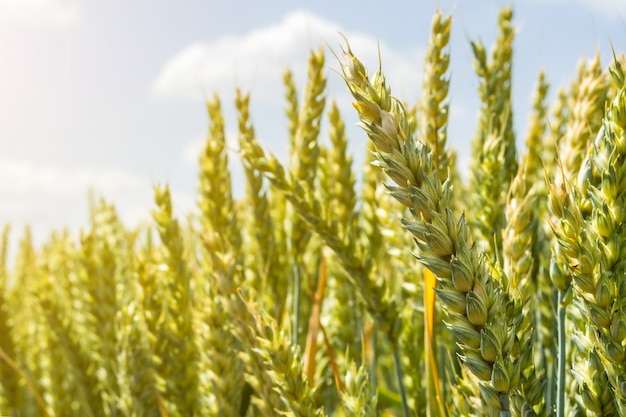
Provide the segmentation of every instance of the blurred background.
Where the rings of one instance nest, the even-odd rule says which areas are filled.
[[[522,144],[537,72],[544,69],[551,84],[550,98],[574,77],[578,60],[600,51],[604,67],[611,62],[613,46],[618,54],[626,52],[626,0],[588,0],[448,1],[444,0],[343,2],[327,0],[311,2],[288,0],[240,1],[111,0],[104,2],[81,0],[0,0],[0,223],[12,223],[14,238],[29,223],[39,244],[54,229],[78,230],[88,222],[88,193],[112,201],[128,226],[148,218],[152,206],[152,185],[169,182],[179,217],[194,210],[198,158],[209,123],[203,101],[214,93],[220,94],[226,119],[235,188],[243,194],[243,179],[237,159],[236,117],[233,101],[236,87],[251,93],[251,112],[259,140],[279,156],[286,154],[287,130],[282,72],[292,68],[301,93],[304,86],[309,49],[327,48],[328,99],[337,101],[345,117],[356,165],[362,163],[367,139],[357,126],[345,87],[338,73],[339,63],[329,50],[340,53],[343,42],[339,32],[347,36],[355,53],[374,71],[378,63],[378,48],[393,94],[412,104],[420,97],[422,63],[429,36],[431,18],[436,8],[454,16],[451,41],[451,72],[449,144],[458,150],[460,171],[465,173],[478,103],[469,39],[480,39],[489,47],[495,39],[498,8],[512,3],[518,35],[514,44],[513,105],[518,142]]]

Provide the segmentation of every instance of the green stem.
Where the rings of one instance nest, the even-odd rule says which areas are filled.
[[[410,415],[407,398],[406,391],[404,384],[404,376],[400,360],[399,351],[398,347],[396,343],[392,341],[393,349],[392,353],[393,357],[394,367],[397,379],[398,384],[399,392],[401,399],[403,414],[404,417],[409,417]]]
[[[565,399],[565,364],[566,360],[565,356],[566,350],[565,327],[565,307],[564,303],[565,295],[565,291],[558,291],[558,317],[557,321],[558,331],[558,364],[557,387],[557,398],[556,417],[564,417]]]
[[[545,406],[545,410],[552,410],[555,404],[556,390],[555,392],[557,373],[553,353],[554,344],[554,340],[553,336],[558,326],[556,317],[552,314],[550,334],[550,341],[547,350],[544,346],[543,361],[547,374],[547,381],[545,390],[546,394]],[[558,291],[553,288],[551,296],[551,305],[556,307],[558,300]],[[547,355],[551,355],[549,359]]]
[[[295,347],[298,343],[299,329],[300,307],[301,283],[301,278],[300,269],[297,264],[294,267],[294,291],[293,298],[294,296],[293,315],[293,324],[292,343]]]
[[[375,395],[378,389],[377,362],[378,364],[377,339],[377,330],[375,324],[372,330],[371,338],[372,356],[370,366],[370,384],[372,392],[372,395]]]

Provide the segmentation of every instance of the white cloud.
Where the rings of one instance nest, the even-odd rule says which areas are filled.
[[[196,42],[186,47],[167,62],[153,83],[153,91],[161,97],[182,97],[198,99],[213,92],[230,96],[237,85],[245,91],[251,91],[254,100],[282,102],[282,72],[287,68],[292,68],[299,86],[305,75],[309,49],[328,44],[339,53],[342,42],[339,32],[346,34],[355,53],[371,68],[377,67],[379,41],[374,37],[360,33],[347,31],[338,24],[304,11],[295,11],[276,24],[255,30],[240,36],[226,36],[211,42]],[[380,41],[383,64],[388,77],[401,92],[409,86],[414,97],[420,82],[419,77],[423,54],[421,49],[395,51]],[[339,64],[331,54],[326,54],[330,68],[339,69]],[[331,83],[340,77],[329,75]]]
[[[77,192],[81,192],[91,186],[96,186],[106,193],[137,188],[142,183],[139,179],[124,171],[112,169],[99,171],[87,170],[67,170],[52,166],[41,166],[29,161],[20,161],[0,158],[0,193],[4,194],[21,195],[32,193],[42,193],[62,197],[71,196]]]
[[[89,190],[93,190],[96,197],[102,197],[115,204],[124,221],[134,225],[139,221],[148,217],[151,206],[151,185],[133,174],[119,169],[66,169],[52,165],[42,165],[29,161],[0,158],[0,193],[3,197],[0,206],[0,223],[8,220],[17,225],[30,224],[39,234],[66,227],[73,229],[87,225],[88,202],[87,198]]]
[[[80,14],[77,5],[70,1],[64,0],[0,0],[0,23],[12,25],[23,25],[39,27],[44,26],[62,26],[75,23],[79,20]]]
[[[288,152],[287,131],[283,111],[285,104],[282,74],[286,68],[292,69],[301,100],[305,83],[310,49],[329,44],[339,54],[344,43],[339,33],[344,33],[356,55],[373,71],[378,67],[379,47],[386,76],[394,89],[394,95],[414,102],[421,85],[421,68],[423,60],[423,49],[418,47],[395,50],[374,36],[348,31],[340,25],[304,11],[297,11],[289,14],[276,24],[254,30],[242,35],[231,35],[207,42],[194,42],[169,59],[153,82],[153,93],[158,97],[200,100],[216,92],[221,98],[226,124],[226,135],[230,151],[229,159],[235,196],[242,197],[245,187],[245,178],[238,153],[236,114],[232,104],[235,88],[240,87],[243,91],[251,93],[250,112],[258,140],[282,161]],[[334,99],[339,103],[346,125],[348,137],[355,138],[351,142],[355,158],[360,163],[365,152],[363,142],[364,133],[356,125],[356,115],[350,105],[351,100],[340,76],[330,70],[339,70],[340,64],[327,49],[326,57],[328,85],[328,102]],[[198,157],[204,145],[205,132],[199,132],[182,150],[180,157],[185,166],[197,172]],[[320,138],[325,141],[327,127],[324,121]]]

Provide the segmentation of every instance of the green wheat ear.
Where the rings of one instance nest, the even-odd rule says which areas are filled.
[[[449,41],[452,22],[452,16],[444,18],[441,12],[437,11],[432,20],[430,41],[424,67],[423,96],[421,106],[420,138],[433,150],[436,167],[439,173],[440,181],[447,179],[450,160],[446,147],[447,141],[447,130],[449,115],[449,109],[448,94],[450,83],[448,72],[450,61],[450,55],[447,49]]]
[[[509,412],[511,400],[519,390],[521,366],[523,357],[516,343],[515,331],[521,318],[521,309],[509,307],[513,302],[508,294],[509,288],[504,279],[498,279],[487,270],[484,257],[478,253],[469,233],[469,228],[463,217],[456,219],[450,208],[450,182],[440,182],[429,148],[415,139],[404,107],[393,97],[380,69],[370,81],[364,66],[347,46],[342,64],[344,80],[356,101],[353,105],[357,111],[363,128],[376,148],[376,164],[383,169],[396,185],[387,187],[391,194],[414,213],[414,220],[403,220],[404,227],[414,236],[419,250],[416,255],[419,261],[437,276],[439,286],[437,293],[444,304],[447,324],[457,337],[463,362],[480,384],[482,398],[488,409]]]
[[[342,401],[346,416],[355,417],[374,417],[378,415],[377,406],[377,396],[372,394],[367,369],[363,366],[357,367],[356,362],[351,362],[349,367],[345,376],[345,386],[343,392],[341,393]]]
[[[276,322],[262,311],[257,311],[250,303],[248,307],[254,318],[254,331],[256,335],[256,342],[250,353],[257,356],[264,365],[265,371],[271,380],[275,391],[279,394],[282,403],[288,411],[285,415],[297,417],[312,416],[325,416],[323,408],[317,406],[314,402],[309,383],[304,373],[302,357],[299,346],[291,344],[288,329],[279,329]]]
[[[592,144],[592,149],[582,164],[573,196],[578,207],[586,211],[589,206],[592,210],[583,220],[587,235],[579,240],[581,251],[594,265],[594,269],[572,267],[572,280],[577,305],[593,331],[580,334],[581,338],[587,337],[589,342],[597,351],[599,360],[590,356],[588,360],[590,367],[594,359],[602,364],[613,393],[613,401],[620,415],[626,412],[626,397],[622,381],[626,381],[625,341],[626,325],[623,312],[626,307],[620,293],[626,286],[623,276],[625,272],[617,250],[623,246],[623,227],[626,217],[622,209],[625,190],[622,181],[626,174],[624,163],[626,156],[626,98],[625,69],[623,61],[615,60],[611,73],[618,93],[607,106],[602,126]],[[595,409],[609,406],[603,392],[597,389],[597,400],[593,401]],[[582,385],[584,396],[587,383]]]
[[[163,293],[164,313],[161,325],[157,328],[156,341],[154,348],[154,359],[157,376],[156,380],[159,393],[163,398],[170,415],[194,415],[198,407],[199,374],[196,367],[180,367],[179,363],[195,364],[198,359],[198,354],[193,323],[193,312],[190,274],[184,261],[183,235],[178,220],[174,217],[169,187],[155,186],[154,193],[156,207],[152,214],[162,244],[159,280],[163,280],[165,288]]]
[[[470,181],[471,199],[471,206],[467,213],[475,238],[482,246],[489,248],[487,252],[494,259],[502,249],[502,238],[501,233],[505,222],[503,208],[511,181],[517,171],[517,154],[513,122],[513,111],[511,104],[512,43],[516,34],[512,24],[513,12],[511,8],[505,8],[500,11],[498,18],[499,32],[489,60],[482,42],[471,42],[474,55],[474,69],[479,78],[478,90],[481,101],[477,133],[472,142],[472,172]]]

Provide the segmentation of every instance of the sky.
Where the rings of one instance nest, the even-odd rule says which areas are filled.
[[[198,159],[208,128],[205,99],[216,93],[222,98],[236,193],[243,193],[243,177],[237,161],[236,122],[233,100],[236,87],[251,94],[251,115],[260,141],[279,156],[284,156],[287,138],[282,71],[292,68],[300,93],[304,90],[308,52],[321,46],[326,49],[328,100],[336,100],[348,125],[350,148],[358,165],[363,159],[366,137],[358,127],[344,83],[336,72],[341,67],[329,50],[340,51],[343,44],[340,32],[348,38],[355,53],[373,70],[377,67],[379,47],[383,68],[394,95],[410,103],[420,98],[422,64],[435,8],[452,15],[449,144],[458,150],[461,168],[466,170],[478,107],[477,80],[471,68],[470,40],[482,40],[489,48],[496,36],[498,8],[512,4],[518,33],[514,45],[513,106],[519,141],[524,135],[533,90],[539,70],[544,69],[552,86],[550,98],[574,77],[580,57],[590,58],[599,49],[605,67],[611,60],[611,43],[619,54],[626,52],[626,0],[473,0],[358,1],[217,0],[110,0],[105,2],[81,0],[0,0],[0,224],[10,223],[18,236],[28,223],[36,240],[41,243],[52,230],[67,228],[75,232],[88,225],[88,193],[114,203],[125,224],[132,226],[151,216],[153,185],[167,183],[171,187],[176,214],[182,217],[194,209]]]

